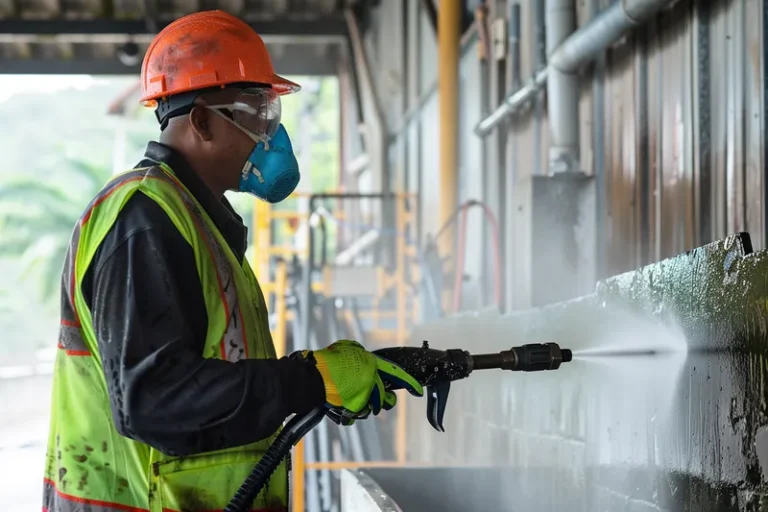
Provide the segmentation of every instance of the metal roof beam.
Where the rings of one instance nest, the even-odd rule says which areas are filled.
[[[97,39],[109,36],[129,38],[150,38],[154,35],[150,33],[144,20],[116,20],[112,19],[70,20],[61,19],[45,20],[7,19],[0,19],[0,35],[3,41],[23,41],[31,36],[37,38],[57,37],[65,39],[69,36],[93,36]],[[267,42],[328,42],[343,41],[347,33],[344,19],[340,16],[327,16],[314,19],[282,19],[250,21],[250,25]],[[161,30],[174,20],[156,21],[157,31]]]
[[[34,59],[30,58],[13,58],[11,59],[0,59],[0,74],[44,74],[48,75],[63,74],[125,75],[132,75],[139,76],[141,63],[131,66],[124,65],[116,58],[75,59],[47,58]],[[276,70],[282,75],[309,76],[335,75],[337,71],[337,53],[332,51],[325,55],[318,55],[313,51],[301,50],[298,46],[290,51],[273,55],[272,59]]]

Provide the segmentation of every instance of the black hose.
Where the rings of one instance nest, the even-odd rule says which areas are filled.
[[[313,410],[305,416],[292,418],[270,446],[259,462],[253,469],[231,500],[223,512],[246,512],[251,509],[251,505],[282,461],[289,456],[293,446],[323,419],[325,412],[321,406]]]

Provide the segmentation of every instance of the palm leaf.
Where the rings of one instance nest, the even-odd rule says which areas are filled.
[[[14,233],[11,239],[5,232],[0,243],[0,258],[18,258],[22,256],[27,249],[34,241],[34,235],[30,233],[25,236]]]
[[[88,195],[95,195],[111,177],[111,170],[82,160],[70,158],[65,158],[67,171],[79,176],[85,179],[87,183]]]
[[[5,234],[6,230],[15,231],[22,233],[27,232],[36,233],[39,235],[64,231],[71,231],[74,225],[73,219],[57,215],[37,214],[34,212],[17,211],[19,212],[8,212],[0,215],[0,226]]]
[[[88,203],[111,177],[111,169],[93,164],[78,158],[64,158],[49,162],[47,172],[55,173],[55,180],[48,181],[19,178],[10,180],[0,185],[0,230],[4,234],[0,239],[0,256],[12,257],[23,262],[19,277],[25,280],[35,277],[38,281],[39,292],[45,304],[52,305],[57,297],[56,288],[59,284],[64,260],[73,228]]]
[[[65,193],[63,189],[45,184],[28,178],[12,179],[0,187],[0,201],[21,201],[36,204],[42,204],[48,202],[68,202],[72,199]]]
[[[69,196],[61,189],[51,185],[39,183],[28,179],[14,180],[0,187],[0,218],[9,215],[18,215],[18,211],[23,211],[29,217],[35,216],[66,217],[73,226],[88,201],[79,201]]]

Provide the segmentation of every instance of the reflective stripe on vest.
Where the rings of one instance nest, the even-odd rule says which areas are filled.
[[[48,479],[44,479],[44,487],[42,512],[142,512],[149,512],[148,509],[131,507],[124,505],[75,497],[61,492],[57,489],[54,482]],[[261,508],[257,509],[252,508],[246,512],[270,512],[270,510]],[[195,511],[196,512],[223,512],[222,508],[217,510]],[[163,512],[172,512],[166,508]]]
[[[49,512],[129,510],[159,512],[220,510],[261,457],[273,437],[243,447],[184,457],[166,456],[139,442],[119,436],[115,428],[111,410],[122,410],[122,404],[110,407],[110,400],[123,401],[123,396],[109,396],[105,379],[117,378],[118,367],[111,361],[101,361],[88,309],[79,286],[90,260],[125,203],[133,193],[144,193],[162,207],[195,251],[209,319],[204,356],[235,362],[248,357],[274,357],[262,294],[247,262],[239,263],[208,216],[168,168],[153,167],[134,170],[115,177],[92,201],[73,231],[62,277],[61,317],[46,468],[44,509]],[[253,505],[261,512],[287,509],[287,468],[283,462],[267,488]]]
[[[126,172],[111,182],[92,200],[73,232],[65,262],[64,271],[69,277],[66,287],[71,304],[75,304],[74,298],[76,273],[73,259],[77,253],[82,228],[90,219],[95,207],[104,201],[122,185],[134,181],[146,179],[159,179],[176,187],[182,200],[195,224],[198,232],[214,262],[216,269],[220,296],[226,311],[232,311],[228,326],[220,344],[221,358],[233,362],[248,357],[247,341],[243,326],[242,310],[237,306],[237,290],[233,283],[232,271],[221,246],[201,221],[202,213],[199,207],[183,189],[177,179],[156,167]],[[75,310],[75,318],[61,322],[60,348],[73,352],[71,355],[85,355],[89,353],[79,331],[80,320]]]
[[[82,498],[77,497],[63,493],[57,489],[55,483],[51,480],[45,477],[44,481],[43,502],[42,512],[82,512],[87,510],[89,512],[114,512],[118,511],[139,512],[148,512],[148,509],[137,508],[120,504]]]

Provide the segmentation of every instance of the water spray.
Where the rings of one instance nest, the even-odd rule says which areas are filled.
[[[670,352],[668,351],[662,351],[655,349],[616,350],[616,349],[607,350],[603,349],[598,349],[592,350],[586,349],[588,350],[574,351],[573,356],[576,360],[581,359],[611,357],[652,357]]]

